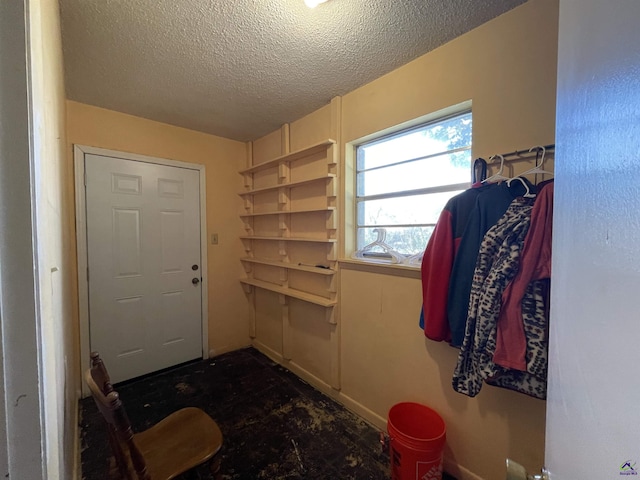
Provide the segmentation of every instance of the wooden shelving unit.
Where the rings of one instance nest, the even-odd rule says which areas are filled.
[[[276,166],[293,162],[313,155],[317,153],[321,153],[328,150],[336,144],[335,140],[330,139],[297,151],[286,154],[268,161],[257,164],[240,171],[239,174],[250,174]]]
[[[253,189],[243,192],[239,193],[239,195],[244,197],[254,195],[260,193],[299,186],[302,186],[325,180],[326,181],[331,180],[335,178],[335,174],[328,174],[324,176],[291,182],[283,183],[271,186],[264,187]]]
[[[247,168],[239,172],[244,178],[245,190],[238,193],[245,200],[245,212],[240,215],[248,235],[241,236],[247,256],[242,259],[248,276],[242,282],[248,292],[255,287],[328,308],[336,305],[336,293],[332,277],[336,274],[337,256],[335,249],[337,224],[335,216],[337,208],[337,156],[336,141],[329,139],[304,149],[287,154]],[[325,277],[327,288],[323,295],[305,290],[305,278],[298,278],[297,285],[290,285],[289,275],[275,272],[266,279],[257,277],[255,265],[268,269],[278,269]],[[318,286],[312,281],[308,281],[310,289]],[[296,250],[297,245],[308,245],[300,251]],[[274,242],[277,250],[268,250]],[[328,268],[310,267],[319,264]]]
[[[320,267],[298,264],[292,264],[279,261],[265,260],[256,258],[246,257],[241,259],[241,261],[252,264],[266,265],[281,268],[306,272],[320,275],[331,276],[336,274],[336,271],[324,266]]]
[[[327,208],[308,209],[304,210],[288,211],[274,211],[270,212],[250,213],[240,215],[241,218],[249,218],[261,216],[281,215],[286,214],[292,215],[299,214],[305,214],[319,212],[332,212],[336,210],[336,207],[325,207]]]
[[[242,279],[241,283],[271,291],[290,297],[296,298],[304,301],[325,307],[333,307],[337,303],[335,299],[330,299],[298,290],[282,286],[269,282],[252,279]]]
[[[248,165],[239,172],[243,179],[243,189],[237,194],[243,199],[244,209],[239,215],[246,232],[241,238],[246,254],[241,260],[246,276],[240,281],[251,305],[250,335],[254,346],[316,386],[334,391],[340,389],[340,345],[338,252],[339,224],[338,218],[339,142],[330,138],[292,152],[287,151],[292,143],[290,126],[285,123],[280,130],[280,149],[286,154],[269,159],[265,152],[274,151],[273,136],[265,143],[260,142],[257,156],[253,144],[249,145]],[[329,136],[340,138],[340,98],[332,100]],[[321,138],[307,132],[310,138]],[[309,356],[312,350],[313,361]]]
[[[337,239],[325,238],[326,239],[316,238],[294,237],[284,237],[266,236],[249,235],[239,237],[244,240],[253,240],[276,241],[304,242],[317,243],[333,243],[337,242]]]

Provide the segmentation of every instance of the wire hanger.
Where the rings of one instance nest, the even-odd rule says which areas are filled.
[[[539,152],[542,151],[542,155],[539,164],[536,160],[536,166],[522,173],[521,175],[534,174],[553,175],[553,172],[547,171],[542,168],[544,163],[546,150],[544,146],[535,146],[531,148],[530,147],[529,152],[535,149]],[[537,161],[537,155],[536,158]]]
[[[502,173],[504,168],[504,164],[505,160],[503,155],[498,154],[496,155],[492,155],[489,159],[490,163],[494,158],[499,157],[501,161],[500,166],[498,172],[483,180],[481,183],[491,182],[494,181],[509,180],[510,178],[503,175]]]
[[[384,241],[386,237],[386,230],[383,228],[377,228],[372,231],[377,234],[376,240],[356,251],[352,255],[353,258],[357,258],[378,261],[384,261],[386,264],[387,258],[385,257],[390,257],[392,263],[401,263],[405,256],[397,252]],[[378,251],[373,251],[374,248],[378,248],[382,250],[382,252]],[[381,258],[380,254],[385,256]]]

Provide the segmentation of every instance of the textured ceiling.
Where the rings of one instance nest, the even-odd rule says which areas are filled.
[[[332,0],[311,10],[299,0],[60,0],[67,89],[69,99],[241,141],[256,139],[327,104],[333,96],[345,94],[427,52],[524,2],[526,0]]]

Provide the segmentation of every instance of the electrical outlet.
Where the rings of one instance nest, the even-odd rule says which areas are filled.
[[[218,235],[219,234],[215,233],[211,235],[211,244],[213,245],[217,245],[218,243]]]

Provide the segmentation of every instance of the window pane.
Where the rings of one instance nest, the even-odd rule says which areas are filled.
[[[435,154],[471,145],[472,115],[469,113],[433,124],[421,127],[415,131],[405,132],[395,136],[385,138],[360,147],[357,164],[358,171],[391,164],[406,160]]]
[[[447,201],[453,196],[462,192],[458,190],[448,192],[374,200],[358,202],[358,225],[380,225],[419,224],[435,224]]]
[[[434,227],[391,227],[386,229],[386,234],[385,243],[399,253],[404,254],[409,256],[424,251],[429,238],[431,236]],[[369,228],[358,228],[358,240],[363,246],[371,244],[377,239],[377,232],[374,233],[374,227]],[[379,252],[383,252],[383,249],[376,247],[371,249],[372,253]]]
[[[408,256],[422,252],[444,207],[450,198],[461,192],[460,188],[471,184],[471,168],[472,116],[469,112],[380,138],[357,147],[356,162],[356,227],[357,249],[361,249],[375,241],[378,235],[372,231],[377,227],[386,230],[385,243],[399,253]],[[376,259],[384,260],[384,252],[380,252]]]
[[[446,154],[426,159],[359,173],[357,179],[358,188],[357,196],[365,196],[419,189],[424,188],[470,182],[471,178],[471,154],[469,150],[452,154]]]

